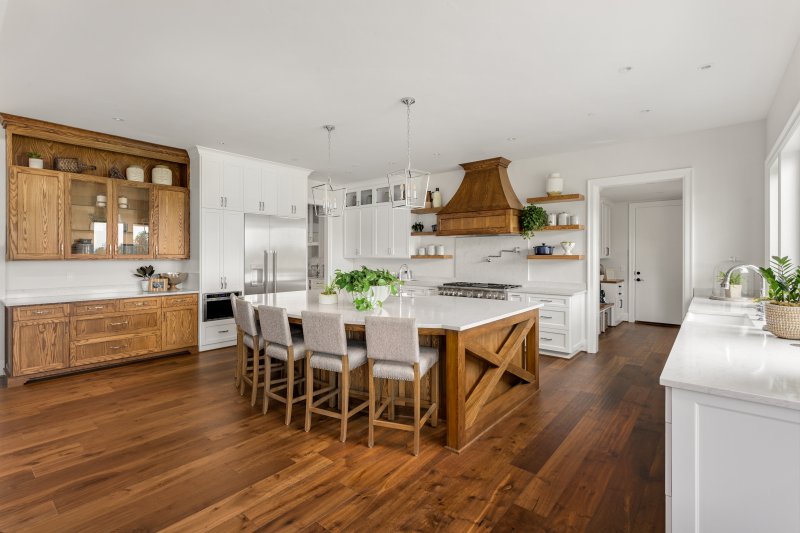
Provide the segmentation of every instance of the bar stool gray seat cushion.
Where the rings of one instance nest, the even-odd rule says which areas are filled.
[[[332,371],[342,373],[342,356],[323,352],[313,352],[310,361],[311,367],[317,369]],[[366,344],[362,341],[347,341],[348,365],[350,370],[357,368],[366,363],[367,359],[367,355]]]
[[[254,349],[254,345],[253,336],[247,334],[243,334],[243,341],[244,345],[251,349]],[[259,340],[259,349],[263,349],[265,345],[264,339],[260,337]]]
[[[382,360],[375,360],[373,364],[373,376],[377,378],[410,381],[414,380],[413,364]],[[419,347],[419,354],[420,376],[424,376],[438,360],[438,349],[430,347]]]
[[[288,361],[288,350],[286,346],[278,343],[269,343],[266,350],[267,356],[283,361]],[[302,337],[292,337],[292,342],[294,350],[294,360],[299,360],[304,358],[306,354],[306,349]]]

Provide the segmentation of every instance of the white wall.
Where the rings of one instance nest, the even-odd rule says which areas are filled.
[[[717,263],[732,255],[757,264],[763,260],[764,208],[763,166],[765,157],[765,121],[758,121],[728,127],[612,145],[581,151],[513,161],[508,170],[513,189],[521,199],[544,194],[545,179],[550,172],[558,171],[565,178],[565,192],[587,193],[587,179],[689,167],[693,169],[694,249],[693,288],[708,288],[711,272]],[[516,282],[532,281],[585,282],[585,262],[539,262],[509,257],[495,263],[483,264],[472,262],[478,256],[497,252],[500,248],[526,244],[523,239],[514,237],[454,238],[456,256],[453,275],[480,275],[484,281],[505,280],[512,272]],[[431,187],[440,187],[445,202],[453,196],[463,178],[463,170],[431,175]],[[566,238],[576,242],[576,253],[585,253],[585,232],[557,233],[541,232],[534,237],[533,243],[557,244]],[[574,204],[548,204],[548,210],[565,210],[586,219],[586,203]],[[412,261],[412,267],[419,277],[431,268],[422,261]],[[372,265],[382,265],[394,269],[400,263],[375,261]]]
[[[791,57],[767,115],[766,120],[766,146],[768,151],[772,149],[800,101],[800,40]]]

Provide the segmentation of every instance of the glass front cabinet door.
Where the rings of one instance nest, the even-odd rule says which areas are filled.
[[[152,188],[145,184],[119,183],[114,184],[113,210],[116,229],[114,234],[115,256],[121,258],[136,258],[153,257],[151,237]]]
[[[67,180],[66,193],[66,227],[67,241],[64,252],[67,258],[78,259],[106,259],[111,257],[111,234],[109,230],[109,203],[112,199],[110,182],[105,178],[97,178],[90,176],[82,176],[68,175]]]

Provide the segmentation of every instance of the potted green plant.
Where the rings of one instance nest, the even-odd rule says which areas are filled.
[[[422,232],[424,229],[424,224],[418,221],[412,225],[412,231],[415,232]]]
[[[44,162],[40,153],[33,151],[31,151],[26,154],[28,158],[28,167],[33,168],[42,169],[44,165]]]
[[[726,290],[725,298],[738,299],[742,298],[742,272],[734,271],[736,272],[732,272],[729,280],[730,288]],[[725,276],[725,272],[720,272],[718,276],[719,281],[723,283]]]
[[[797,266],[793,265],[788,257],[772,256],[771,267],[759,269],[769,288],[765,303],[766,329],[781,338],[790,339],[800,339],[800,271]]]
[[[326,305],[334,305],[338,303],[338,299],[337,288],[333,283],[328,283],[330,284],[325,284],[323,291],[319,294],[319,303]]]
[[[533,237],[535,232],[540,230],[547,225],[548,215],[545,209],[539,206],[533,204],[529,204],[524,207],[520,214],[520,233],[524,239],[529,241]]]
[[[150,278],[154,276],[155,270],[151,264],[147,266],[142,266],[136,269],[134,276],[140,278],[140,284],[142,291],[147,292]]]
[[[384,301],[391,295],[396,295],[399,287],[402,283],[398,278],[386,270],[379,269],[375,270],[363,266],[358,270],[344,272],[338,269],[334,273],[333,285],[349,294],[356,309],[362,311],[374,309],[375,306],[382,307]]]

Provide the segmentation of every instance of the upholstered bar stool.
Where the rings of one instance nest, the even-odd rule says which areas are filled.
[[[307,376],[296,379],[295,365],[298,361],[302,362],[306,356],[306,350],[303,339],[302,334],[293,336],[288,320],[287,309],[262,305],[258,309],[259,324],[262,337],[266,343],[265,352],[265,367],[272,367],[272,359],[276,359],[286,364],[286,377],[273,381],[269,372],[265,376],[263,403],[263,414],[267,414],[270,397],[286,404],[286,411],[285,424],[290,425],[293,404],[305,400],[305,394],[294,397],[294,388],[303,383]],[[278,394],[285,389],[285,395]]]
[[[263,371],[261,367],[261,351],[264,347],[264,341],[259,332],[254,308],[250,303],[240,298],[233,299],[234,315],[237,327],[237,359],[240,366],[239,378],[240,386],[240,395],[244,395],[245,385],[249,385],[251,389],[251,405],[256,406],[258,388],[264,386],[260,379],[260,375]],[[252,364],[249,363],[248,349],[252,352]]]
[[[340,419],[340,440],[345,443],[348,419],[368,406],[369,400],[362,394],[350,392],[350,372],[366,363],[366,347],[362,341],[347,341],[343,319],[341,314],[302,311],[302,317],[304,341],[307,352],[306,359],[306,408],[305,431],[310,431],[312,414],[314,413]],[[314,392],[313,369],[329,371],[339,375],[339,386],[331,386]],[[337,412],[319,407],[319,406],[337,395],[340,397],[341,411]],[[355,397],[364,397],[365,401],[353,408],[349,409],[349,399],[351,395]]]
[[[438,349],[429,347],[420,347],[418,330],[414,318],[403,318],[367,316],[365,320],[368,357],[369,401],[369,427],[368,446],[372,447],[374,443],[374,426],[410,431],[414,433],[413,452],[415,456],[419,453],[421,427],[430,419],[431,426],[436,427],[438,422],[439,382]],[[389,420],[381,420],[381,415],[388,406],[393,413],[395,404],[408,405],[413,401],[413,425],[403,424]],[[428,408],[425,414],[421,417],[421,378],[431,371],[431,400],[423,405]],[[376,410],[375,378],[389,381],[390,395]],[[413,383],[413,398],[395,398],[393,381],[409,381]],[[376,399],[380,399],[380,392]]]

